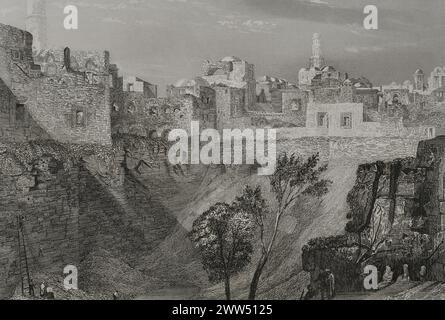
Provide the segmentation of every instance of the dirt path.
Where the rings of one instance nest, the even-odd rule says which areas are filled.
[[[199,293],[199,289],[195,288],[167,288],[165,289],[157,290],[144,295],[137,298],[134,300],[191,300],[195,299]]]

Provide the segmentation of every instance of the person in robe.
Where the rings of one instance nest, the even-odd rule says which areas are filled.
[[[404,264],[403,267],[403,274],[399,276],[397,280],[398,282],[401,281],[410,281],[409,270],[409,266],[406,264]]]
[[[335,277],[331,270],[330,269],[326,269],[326,271],[328,275],[328,281],[327,285],[328,289],[328,299],[331,299],[335,297]]]
[[[46,283],[43,281],[40,286],[40,297],[42,297],[42,298],[46,296],[47,291],[45,290],[47,290]]]
[[[378,285],[378,289],[382,289],[389,286],[392,283],[394,274],[390,266],[386,266],[385,271],[383,275],[382,280]]]
[[[329,276],[328,269],[322,271],[319,276],[318,279],[319,291],[321,296],[321,300],[326,300],[324,299],[329,298]]]

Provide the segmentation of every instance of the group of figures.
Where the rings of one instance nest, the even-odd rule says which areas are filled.
[[[313,282],[307,286],[307,289],[302,292],[300,299],[307,300],[322,299],[320,300],[332,299],[336,297],[335,281],[335,277],[333,273],[329,268],[319,273],[318,277]],[[408,264],[403,264],[403,272],[394,280],[394,271],[392,271],[391,267],[387,265],[380,282],[378,283],[377,290],[383,289],[395,283],[407,282],[411,281]],[[417,277],[420,282],[425,282],[427,279],[427,270],[426,266],[422,266],[418,272]]]
[[[335,277],[333,273],[330,269],[326,269],[320,273],[318,277],[314,282],[315,286],[311,284],[307,286],[307,291],[302,293],[302,298],[305,300],[310,300],[318,298],[321,298],[321,300],[329,300],[334,298],[336,293],[335,290]]]
[[[382,281],[378,284],[378,289],[382,289],[387,287],[391,285],[394,281],[394,273],[391,268],[390,266],[386,266],[385,271],[382,277]],[[403,267],[403,272],[396,280],[396,282],[406,281],[410,281],[409,268],[408,264],[404,264]],[[418,275],[419,280],[422,282],[426,281],[427,270],[426,266],[421,266]]]

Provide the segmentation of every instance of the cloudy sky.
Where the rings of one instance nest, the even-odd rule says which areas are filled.
[[[314,31],[321,34],[324,54],[329,63],[354,76],[366,75],[376,85],[409,79],[416,68],[423,68],[428,74],[435,65],[445,65],[445,0],[375,0],[371,3],[367,0],[124,0],[48,0],[48,22],[50,43],[55,46],[67,46],[84,49],[105,49],[110,51],[113,62],[117,63],[123,73],[137,75],[153,83],[159,84],[161,93],[165,93],[165,85],[181,78],[189,78],[199,74],[201,62],[205,59],[215,59],[229,55],[235,55],[255,64],[257,77],[266,74],[282,77],[295,82],[298,70],[307,64],[311,49],[311,38]],[[26,0],[0,0],[0,22],[20,27],[24,26]],[[63,7],[70,4],[79,6],[79,30],[66,31],[63,27]],[[368,31],[363,28],[363,9],[368,4],[375,4],[379,10],[379,30]]]

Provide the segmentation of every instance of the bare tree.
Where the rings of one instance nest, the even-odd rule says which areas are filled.
[[[255,300],[260,279],[263,271],[273,251],[277,236],[280,223],[283,217],[293,206],[301,195],[311,195],[320,197],[326,193],[331,182],[321,178],[322,173],[326,171],[327,166],[319,166],[319,154],[314,155],[305,160],[293,154],[289,156],[285,153],[278,157],[276,172],[270,176],[270,184],[278,205],[274,210],[273,225],[269,235],[266,234],[266,218],[270,211],[267,209],[259,187],[255,189],[247,186],[242,196],[237,199],[236,204],[253,215],[255,223],[259,229],[260,237],[261,255],[256,267],[250,286],[249,296],[249,300]]]
[[[358,233],[358,248],[357,255],[356,264],[360,264],[367,261],[376,255],[380,251],[387,240],[388,233],[390,230],[390,225],[387,221],[387,223],[383,220],[385,216],[385,210],[381,206],[377,204],[374,209],[370,223],[370,225]]]

